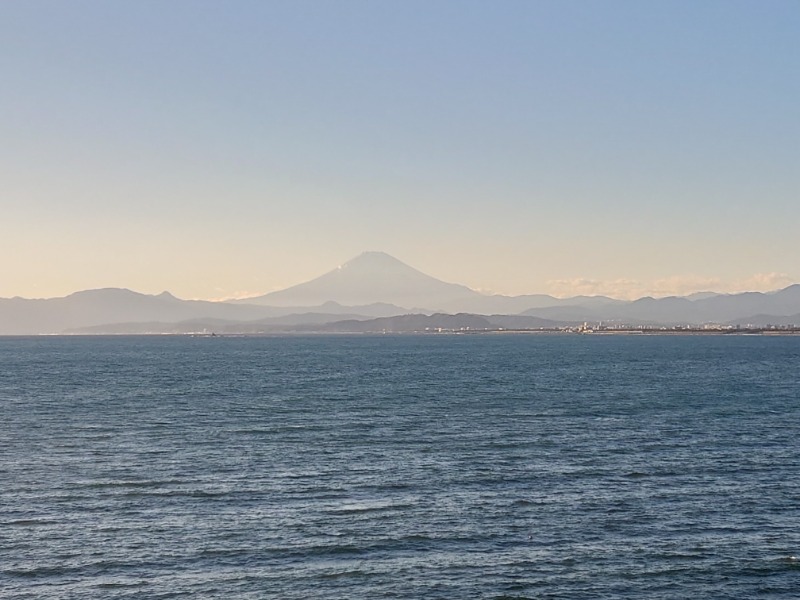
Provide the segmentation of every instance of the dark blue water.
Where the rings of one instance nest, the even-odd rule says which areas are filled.
[[[0,338],[0,595],[4,598],[631,598],[797,598],[800,583],[800,479],[800,337],[690,336],[428,336],[236,338]]]

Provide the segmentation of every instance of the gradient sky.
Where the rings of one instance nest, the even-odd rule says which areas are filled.
[[[50,297],[96,287],[125,287],[150,294],[168,290],[181,297],[214,299],[268,292],[312,278],[366,250],[382,250],[436,277],[499,293],[603,293],[622,297],[714,290],[775,289],[800,280],[800,1],[777,1],[407,1],[10,0],[0,4],[0,296]]]

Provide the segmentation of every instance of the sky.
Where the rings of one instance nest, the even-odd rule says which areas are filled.
[[[123,287],[146,293],[171,292],[182,298],[218,299],[262,294],[311,279],[368,250],[382,250],[430,275],[492,293],[604,294],[622,298],[711,291],[774,290],[800,280],[800,4],[795,0],[620,1],[322,0],[135,0],[12,0],[0,5],[0,297],[52,297],[90,288]]]

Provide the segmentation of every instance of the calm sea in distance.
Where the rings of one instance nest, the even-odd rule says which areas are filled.
[[[712,335],[704,336],[566,335],[272,336],[268,337],[50,337],[0,338],[0,597],[40,599],[278,598],[283,599],[386,598],[430,599],[688,599],[797,598],[800,593],[800,337]]]

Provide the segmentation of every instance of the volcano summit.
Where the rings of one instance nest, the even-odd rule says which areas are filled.
[[[481,297],[479,293],[463,285],[444,282],[415,269],[386,253],[372,251],[363,253],[333,270],[307,282],[282,290],[252,298],[242,299],[241,303],[281,306],[303,307],[316,306],[332,301],[342,305],[349,306],[383,303],[389,303],[409,308],[420,307],[435,309],[447,306],[454,302],[465,301]]]

